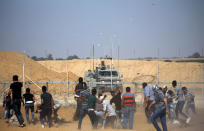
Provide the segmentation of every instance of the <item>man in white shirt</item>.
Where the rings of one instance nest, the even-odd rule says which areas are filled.
[[[103,110],[105,111],[105,115],[107,112],[106,122],[105,123],[105,127],[108,127],[110,124],[112,128],[115,128],[116,120],[116,113],[114,109],[110,103],[110,100],[104,100],[103,103]]]

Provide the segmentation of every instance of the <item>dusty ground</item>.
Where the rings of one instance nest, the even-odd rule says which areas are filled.
[[[25,128],[15,127],[8,126],[8,122],[7,124],[4,119],[2,119],[3,112],[3,108],[1,106],[0,111],[0,130],[3,131],[7,130],[10,131],[16,131],[21,130],[21,131],[25,130],[34,131],[38,130],[38,131],[42,130],[45,131],[49,130],[54,131],[72,131],[77,130],[77,124],[79,123],[72,121],[72,117],[74,113],[74,108],[68,107],[70,108],[62,108],[59,110],[59,114],[64,120],[64,122],[57,124],[53,124],[55,125],[51,128],[48,128],[42,129],[40,124],[39,119],[38,121],[39,116],[37,113],[35,116],[36,120],[36,124],[35,125],[31,124],[26,126]],[[200,109],[196,115],[192,117],[192,122],[191,120],[190,124],[185,127],[177,125],[174,125],[168,124],[168,130],[171,131],[203,131],[204,127],[204,121],[203,117],[204,115],[204,109]],[[144,114],[145,113],[141,110],[143,109],[137,109],[139,110],[135,113],[134,130],[139,131],[155,131],[154,126],[153,128],[152,124],[147,124],[146,121]],[[86,131],[91,130],[91,124],[89,119],[88,116],[86,116],[82,124],[82,130]],[[108,131],[121,130],[121,131],[124,129],[104,129]],[[25,119],[25,114],[23,109],[24,107],[22,108],[24,117]],[[102,131],[102,129],[98,129],[99,131],[101,130]]]
[[[187,63],[165,62],[153,60],[154,61],[134,60],[120,60],[120,66],[119,70],[122,75],[123,73],[123,81],[137,81],[141,82],[145,81],[147,82],[156,81],[157,77],[157,66],[159,63],[159,80],[165,82],[169,82],[176,79],[178,81],[186,81],[190,82],[193,81],[200,82],[204,80],[201,75],[202,73],[203,64],[199,63]],[[77,81],[78,76],[83,76],[85,71],[92,68],[92,60],[81,60],[59,61],[42,61],[38,62],[34,61],[27,57],[25,57],[25,74],[29,77],[34,81],[47,82],[66,82],[66,65],[69,64],[69,81]],[[14,52],[0,51],[0,81],[11,81],[12,75],[17,74],[21,82],[22,80],[22,68],[24,55]],[[197,115],[192,117],[192,120],[188,126],[184,127],[168,124],[168,129],[171,131],[200,131],[204,130],[204,108],[203,98],[204,92],[203,85],[185,85],[188,87],[196,94],[196,103],[199,108]],[[59,113],[65,121],[62,123],[54,125],[54,127],[48,130],[56,131],[71,130],[77,130],[77,122],[72,122],[72,117],[74,113],[74,108],[63,108],[59,110]],[[29,125],[22,129],[18,127],[8,127],[8,125],[3,118],[3,109],[4,108],[0,107],[0,131],[11,130],[17,131],[20,130],[27,130],[31,131],[42,130],[47,130],[49,128],[42,129],[39,121],[34,125]],[[147,125],[143,110],[139,109],[135,114],[134,129],[138,131],[154,131],[152,124],[148,124]],[[49,93],[50,91],[55,99],[60,100],[60,102],[66,102],[67,89],[67,85],[49,85]],[[30,87],[32,92],[37,98],[38,101],[41,90],[34,85],[25,85]],[[82,130],[91,130],[90,122],[87,116],[83,121]],[[137,96],[137,102],[142,103],[143,95],[142,90]],[[73,84],[69,91],[71,92],[68,100],[73,100]],[[101,60],[95,60],[95,66],[99,64]],[[118,68],[118,62],[114,61],[115,68]],[[110,65],[111,62],[106,60],[105,64]],[[31,80],[26,77],[26,82]],[[39,117],[37,114],[35,117],[37,120]],[[6,88],[9,88],[9,85],[6,85]],[[24,119],[25,118],[25,114],[23,110]],[[2,84],[0,88],[3,88]],[[139,88],[141,91],[141,85]],[[109,129],[107,130],[114,131]]]

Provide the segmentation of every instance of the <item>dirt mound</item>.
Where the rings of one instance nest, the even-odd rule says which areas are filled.
[[[183,81],[202,81],[202,64],[200,63],[189,63],[191,62],[186,63],[168,62],[159,61],[153,60],[155,61],[135,60],[120,60],[119,63],[119,69],[118,66],[118,61],[114,59],[113,63],[114,67],[118,69],[123,76],[124,81],[145,81],[149,82],[153,81],[157,81],[157,65],[159,65],[159,81],[164,82],[171,82],[172,80]],[[79,76],[84,76],[84,72],[90,69],[92,70],[93,68],[92,60],[63,60],[59,61],[39,61],[39,63],[57,72],[66,72],[66,67],[68,63],[69,70]],[[105,60],[105,64],[110,66],[111,62],[110,60]],[[95,64],[94,62],[95,67],[99,64],[101,60],[95,60]]]
[[[25,72],[26,76],[29,76],[24,80],[29,81],[31,80],[27,78],[31,78],[34,81],[38,81],[45,82],[50,81],[61,82],[66,81],[67,77],[66,73],[59,73],[49,69],[44,66],[43,66],[37,62],[34,61],[28,57],[20,53],[15,52],[11,52],[1,51],[0,54],[1,63],[0,64],[0,77],[1,81],[11,81],[14,74],[16,74],[19,76],[20,80],[21,81],[22,81],[23,65],[24,57],[25,59]],[[74,73],[70,72],[70,81],[76,81],[78,77]]]
[[[19,76],[19,81],[22,81],[23,75],[23,62],[25,59],[25,72],[26,78],[25,76],[25,81],[31,81],[31,80],[35,82],[67,82],[67,74],[64,72],[59,73],[52,70],[43,66],[37,62],[24,55],[20,53],[14,52],[0,51],[0,61],[1,59],[0,68],[0,81],[12,81],[12,76],[15,74]],[[49,85],[49,91],[55,94],[58,94],[59,91],[62,92],[66,93],[66,85],[55,85],[51,84],[53,85]],[[43,85],[37,85],[39,86],[37,89],[37,86],[33,84],[31,85],[26,85],[26,87],[30,87],[33,93],[37,93],[37,94],[41,93],[41,90],[38,88],[42,86]],[[71,72],[69,72],[69,81],[76,81],[78,80],[78,76]],[[7,87],[8,89],[9,85],[6,85]],[[70,87],[73,87],[73,85],[70,85]],[[58,88],[60,89],[55,89]]]

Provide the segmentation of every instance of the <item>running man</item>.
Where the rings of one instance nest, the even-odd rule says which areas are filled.
[[[25,101],[25,108],[26,116],[28,124],[30,123],[29,116],[29,108],[31,110],[32,120],[30,121],[34,122],[34,104],[35,100],[34,95],[30,93],[30,88],[26,88],[26,92],[27,93],[23,94],[22,101],[23,99],[23,105],[24,103],[24,99]]]
[[[183,110],[182,112],[185,103],[184,99],[184,95],[181,87],[177,86],[177,83],[175,79],[173,82],[172,80],[172,85],[175,91],[176,99],[177,100],[178,100],[177,104],[176,105],[176,111],[175,109],[176,114],[176,118],[178,121],[178,118],[179,114],[180,114],[186,118],[186,123],[189,123],[191,119],[192,118],[188,117],[184,112],[183,114]]]
[[[41,94],[41,104],[40,108],[41,108],[40,116],[40,120],[42,128],[45,128],[44,121],[45,117],[49,118],[48,119],[49,129],[52,125],[52,121],[51,114],[52,116],[52,111],[54,111],[54,104],[53,99],[51,94],[46,91],[47,89],[47,87],[46,86],[42,86],[42,93],[44,94]]]
[[[10,90],[12,93],[13,109],[20,125],[20,127],[25,127],[24,121],[21,111],[21,106],[22,98],[21,94],[22,96],[22,90],[21,92],[22,88],[22,83],[18,81],[18,77],[19,76],[15,75],[13,77],[13,82],[10,86]]]
[[[161,131],[161,130],[157,123],[156,119],[159,118],[160,118],[161,123],[162,125],[163,131],[167,131],[166,119],[166,115],[168,115],[168,107],[167,100],[165,96],[162,91],[163,90],[160,90],[157,86],[153,86],[154,94],[155,98],[154,102],[153,100],[152,102],[148,108],[150,109],[154,104],[155,106],[155,111],[152,116],[151,119],[152,122],[157,131]]]
[[[191,110],[195,115],[196,113],[195,108],[195,104],[194,100],[195,96],[192,91],[191,91],[185,87],[182,87],[182,90],[184,93],[186,104],[185,110],[188,115],[189,115],[189,109],[191,109]]]
[[[145,114],[147,118],[148,123],[151,123],[151,116],[154,111],[154,105],[151,106],[151,108],[148,108],[149,106],[152,102],[153,100],[154,102],[154,93],[151,87],[148,86],[146,82],[145,81],[142,85],[144,90],[144,102]]]

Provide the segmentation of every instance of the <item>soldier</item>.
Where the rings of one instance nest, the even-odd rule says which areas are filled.
[[[160,118],[163,130],[163,131],[167,131],[166,119],[166,115],[168,115],[168,108],[167,99],[166,99],[164,94],[163,93],[157,86],[153,86],[154,94],[155,98],[149,106],[148,108],[150,109],[153,105],[155,105],[154,108],[155,106],[155,111],[152,116],[151,119],[152,122],[157,131],[161,131],[161,130],[157,123],[156,119],[159,118]]]
[[[80,96],[80,91],[87,89],[87,86],[85,82],[83,82],[83,78],[81,77],[79,77],[79,83],[76,85],[75,90],[75,98],[77,102],[77,106],[73,119],[75,121],[79,120],[80,110],[81,106],[81,102],[78,100],[79,94]]]
[[[184,95],[181,87],[177,86],[177,82],[174,80],[173,82],[172,80],[172,85],[175,90],[176,100],[178,100],[178,102],[177,102],[175,111],[176,113],[176,118],[178,121],[178,115],[180,114],[186,118],[186,123],[189,123],[191,119],[191,118],[186,115],[186,114],[182,112],[184,104],[185,104],[184,97]]]
[[[154,93],[151,87],[148,86],[146,82],[145,81],[142,85],[144,90],[144,102],[145,114],[147,118],[148,123],[151,123],[151,116],[154,111],[154,106],[153,106],[150,108],[148,108],[150,104],[151,104],[154,99]]]

